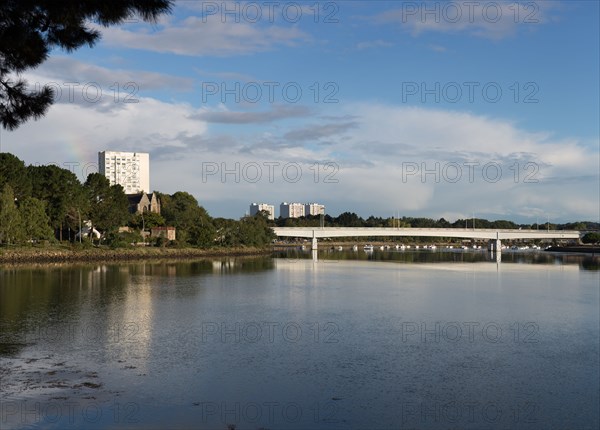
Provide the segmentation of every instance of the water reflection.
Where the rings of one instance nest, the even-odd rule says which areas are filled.
[[[68,348],[72,342],[82,339],[104,341],[119,337],[119,330],[129,332],[120,335],[127,336],[136,330],[136,338],[139,342],[138,354],[144,355],[150,345],[144,343],[143,333],[151,332],[151,326],[140,325],[140,321],[153,321],[153,299],[156,293],[151,287],[159,278],[164,287],[174,286],[174,280],[202,275],[249,273],[273,269],[273,261],[269,258],[247,258],[241,257],[215,260],[136,263],[126,264],[104,264],[71,266],[66,264],[5,266],[0,269],[0,354],[15,355],[24,347],[45,339],[62,348]],[[69,337],[52,335],[66,329],[70,330]],[[137,327],[128,326],[128,321],[136,321]]]
[[[462,263],[475,263],[482,262],[527,264],[578,265],[581,270],[600,270],[600,256],[580,254],[561,254],[538,251],[521,252],[508,250],[498,253],[485,250],[439,249],[434,251],[430,250],[409,251],[383,250],[364,251],[360,249],[356,251],[350,250],[325,249],[311,250],[300,247],[277,248],[272,255],[276,258],[299,259],[312,259],[314,263],[320,260],[329,261],[355,260],[368,261],[390,261],[406,263],[445,263],[449,262]]]
[[[0,269],[1,373],[2,428],[179,428],[226,429],[228,424],[247,429],[446,428],[595,428],[598,424],[598,271],[582,270],[581,256],[506,253],[498,271],[486,252],[357,253],[354,260],[350,254],[321,250],[315,263],[313,252],[289,253],[287,258],[230,259],[104,265],[7,267]],[[53,405],[78,411],[73,423],[65,413],[58,421],[50,413],[20,413],[26,401],[28,411]],[[452,401],[465,415],[452,421],[454,415],[430,415]],[[490,405],[507,412],[491,422],[481,409]],[[91,405],[103,412],[97,419],[89,420],[80,412]],[[476,414],[472,420],[466,413],[471,404]]]

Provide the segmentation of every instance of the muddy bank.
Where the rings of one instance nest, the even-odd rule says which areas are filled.
[[[22,247],[18,248],[0,248],[0,264],[41,263],[70,262],[87,262],[147,260],[205,258],[210,257],[266,255],[271,253],[271,248],[239,247],[202,249],[194,248],[156,248],[152,247],[119,249],[97,248],[80,249],[51,247],[45,248]]]

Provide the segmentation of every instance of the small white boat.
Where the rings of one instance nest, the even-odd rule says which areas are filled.
[[[342,246],[338,246],[337,249],[338,251],[342,251],[343,249],[343,247]]]
[[[357,245],[353,245],[352,250],[354,251],[358,251],[358,246]]]
[[[363,247],[364,252],[365,251],[373,251],[374,248],[373,245],[368,244]]]
[[[385,249],[384,246],[380,246],[380,250],[384,250]]]

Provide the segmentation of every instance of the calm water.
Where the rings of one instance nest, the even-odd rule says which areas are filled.
[[[2,428],[177,428],[224,429],[235,423],[237,429],[392,429],[599,428],[599,293],[600,275],[598,258],[530,253],[504,253],[499,265],[485,253],[356,253],[322,252],[317,263],[308,254],[292,251],[287,258],[232,259],[211,261],[81,266],[44,266],[0,269],[1,341],[0,345]]]

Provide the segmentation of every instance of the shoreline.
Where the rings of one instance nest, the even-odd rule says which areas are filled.
[[[578,246],[556,246],[545,249],[546,252],[565,253],[578,253],[595,255],[596,254],[600,254],[600,246],[584,246],[580,245]]]
[[[9,265],[33,263],[64,263],[75,262],[79,263],[92,262],[112,262],[146,260],[163,260],[223,257],[254,256],[268,255],[272,253],[272,248],[240,247],[207,249],[195,248],[132,248],[114,249],[100,248],[74,249],[54,247],[29,247],[21,247],[13,249],[0,248],[0,265]]]

